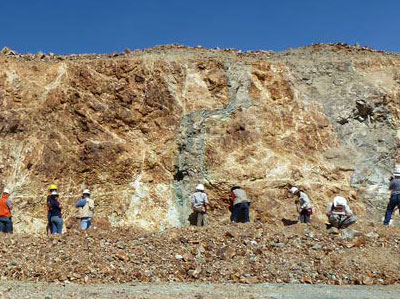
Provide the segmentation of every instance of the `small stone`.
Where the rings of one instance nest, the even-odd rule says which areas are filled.
[[[322,248],[322,246],[318,244],[314,244],[311,248],[311,249],[316,250],[321,250]]]
[[[331,234],[339,234],[339,230],[337,228],[333,227],[332,227],[326,231],[328,232],[326,233]]]
[[[310,238],[314,238],[315,234],[314,236],[314,233],[310,232],[308,232],[304,235]]]
[[[274,242],[270,244],[271,246],[279,248],[281,248],[285,245],[282,243],[276,243]]]
[[[176,254],[175,257],[177,260],[184,260],[183,256],[179,254]]]
[[[311,284],[313,283],[311,277],[307,276],[309,275],[304,275],[301,280],[302,283],[306,283]]]
[[[375,239],[379,238],[379,234],[378,234],[374,232],[369,232],[371,233],[366,234],[366,237],[371,239]]]

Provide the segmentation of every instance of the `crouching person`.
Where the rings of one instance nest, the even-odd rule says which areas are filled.
[[[94,211],[94,202],[90,197],[90,190],[86,189],[83,192],[82,197],[77,201],[76,206],[78,209],[78,218],[80,219],[81,223],[81,229],[84,230],[91,228]]]
[[[197,226],[206,226],[207,224],[207,205],[209,204],[207,196],[205,192],[204,186],[202,184],[198,184],[196,188],[196,192],[192,195],[191,202],[191,206],[193,211],[195,215]]]
[[[355,223],[357,219],[354,215],[347,203],[347,201],[344,197],[338,196],[334,198],[333,202],[328,206],[326,210],[326,214],[329,220],[330,226],[340,229],[343,229]]]

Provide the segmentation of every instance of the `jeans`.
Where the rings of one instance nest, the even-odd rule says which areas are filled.
[[[249,203],[247,202],[243,202],[241,203],[235,204],[233,207],[232,217],[232,221],[237,223],[238,222],[247,223],[245,222],[250,222],[249,213]]]
[[[0,232],[7,233],[13,233],[13,226],[12,219],[9,217],[0,217]]]
[[[303,209],[300,213],[299,220],[301,223],[310,223],[310,215],[307,209]]]
[[[84,217],[86,218],[81,218],[81,228],[82,230],[86,230],[91,228],[92,220],[92,218],[90,217]]]
[[[57,216],[52,216],[51,219],[52,230],[52,234],[61,234],[62,232],[63,223],[63,219],[61,217]]]
[[[399,209],[399,214],[400,212],[400,194],[394,194],[396,195],[392,195],[388,204],[387,209],[385,215],[384,225],[389,225],[393,211],[397,205]]]

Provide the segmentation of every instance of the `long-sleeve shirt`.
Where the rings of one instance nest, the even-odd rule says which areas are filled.
[[[208,200],[206,193],[197,191],[197,192],[194,193],[191,198],[191,203],[192,209],[197,210],[201,210],[201,208],[209,203]]]
[[[309,198],[305,192],[300,191],[299,202],[300,200],[300,205],[299,209],[301,210],[308,209],[312,208],[310,199]]]
[[[344,207],[343,210],[339,209],[338,210],[336,206],[335,208],[333,203],[330,203],[326,210],[326,214],[346,215],[352,215],[353,213],[349,206],[347,204],[343,205],[340,205]]]
[[[60,203],[56,200],[52,198],[51,198],[49,202],[50,212],[50,217],[57,216],[61,217],[61,210]]]
[[[395,178],[390,181],[389,190],[391,190],[391,194],[394,195],[400,194],[400,180],[399,178]]]

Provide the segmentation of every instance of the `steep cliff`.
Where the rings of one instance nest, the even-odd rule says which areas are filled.
[[[227,199],[232,184],[240,184],[253,197],[252,218],[261,221],[272,222],[295,215],[294,205],[285,190],[289,184],[301,185],[310,195],[315,207],[315,221],[322,221],[325,207],[335,194],[347,197],[356,213],[365,218],[379,220],[388,196],[387,188],[388,178],[398,159],[398,136],[400,109],[400,55],[343,45],[315,45],[298,49],[276,53],[263,51],[251,52],[208,50],[178,46],[162,47],[116,55],[33,56],[10,53],[0,55],[0,127],[1,141],[0,169],[2,185],[13,190],[15,228],[17,232],[44,232],[46,218],[45,205],[46,188],[49,183],[58,183],[66,219],[74,215],[74,204],[82,188],[91,188],[97,206],[96,215],[105,224],[142,227],[159,230],[167,227],[186,225],[189,212],[188,198],[198,182],[204,183],[213,205],[210,214],[214,222],[228,220]]]

